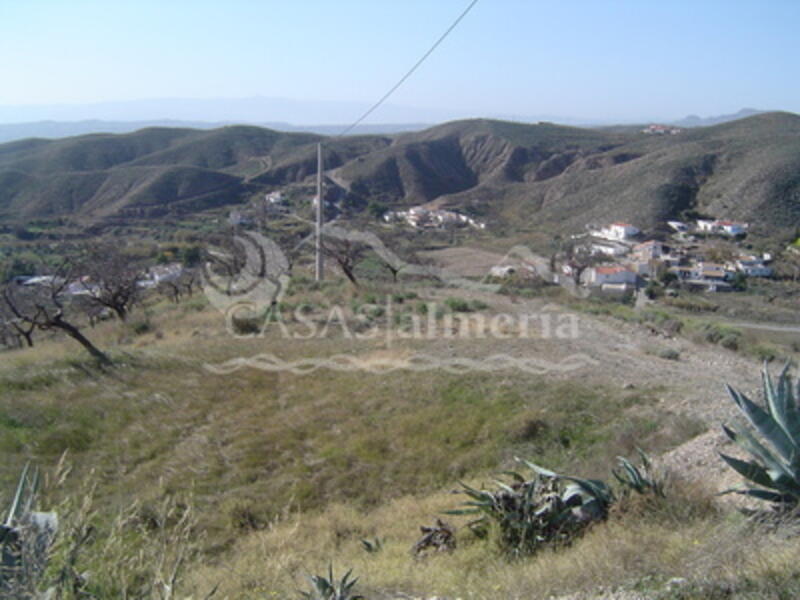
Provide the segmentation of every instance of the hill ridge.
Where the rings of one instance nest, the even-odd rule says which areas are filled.
[[[357,207],[373,201],[388,207],[432,202],[472,213],[498,225],[533,226],[555,231],[579,230],[588,222],[625,218],[650,228],[666,218],[677,218],[699,213],[750,220],[758,224],[755,230],[786,232],[800,223],[800,115],[784,112],[766,112],[742,119],[663,136],[627,131],[592,129],[542,122],[533,124],[489,119],[466,119],[437,125],[418,132],[333,138],[311,133],[288,133],[247,125],[233,125],[210,130],[153,127],[126,134],[94,134],[54,140],[27,139],[0,145],[0,222],[67,215],[96,218],[182,214],[225,204],[236,204],[258,193],[283,186],[310,183],[316,169],[316,143],[323,140],[325,166],[342,186],[350,206]],[[190,189],[197,202],[182,193]]]

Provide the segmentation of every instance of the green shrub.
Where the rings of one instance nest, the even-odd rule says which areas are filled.
[[[445,300],[444,304],[447,309],[452,312],[474,312],[484,310],[490,306],[488,304],[480,300],[473,300],[471,301],[460,298],[450,297]]]
[[[749,350],[750,353],[762,362],[771,362],[779,357],[779,351],[774,347],[763,344],[759,344],[751,347]]]
[[[680,357],[680,352],[674,349],[668,348],[664,348],[658,352],[658,356],[663,359],[668,360],[678,360]]]
[[[681,296],[676,297],[665,297],[662,301],[665,305],[691,312],[715,312],[719,309],[719,305],[711,302],[705,299],[693,297]]]
[[[445,306],[452,312],[471,312],[472,310],[470,302],[467,300],[459,298],[449,297],[444,302]]]
[[[735,351],[739,349],[739,336],[734,334],[729,333],[723,336],[719,341],[719,345],[729,350]]]
[[[132,332],[136,335],[142,335],[153,331],[154,327],[152,323],[149,318],[145,318],[132,322],[129,325]]]
[[[264,325],[264,317],[251,313],[238,315],[232,315],[230,322],[234,332],[239,335],[254,335],[260,333]]]

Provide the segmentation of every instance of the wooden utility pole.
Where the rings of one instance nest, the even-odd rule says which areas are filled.
[[[324,213],[323,212],[322,168],[322,150],[320,141],[317,147],[317,161],[318,165],[317,182],[316,226],[315,237],[315,280],[318,282],[323,280],[324,276],[324,265],[322,249],[322,230]]]

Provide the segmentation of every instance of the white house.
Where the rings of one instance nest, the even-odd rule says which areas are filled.
[[[715,232],[715,227],[716,221],[707,219],[697,219],[697,229],[702,232]]]
[[[629,252],[628,246],[611,241],[595,241],[591,243],[590,249],[591,255],[596,255],[601,254],[609,256],[623,256]]]
[[[763,260],[754,256],[748,256],[744,257],[740,257],[736,262],[736,268],[747,276],[762,277],[770,277],[773,273],[772,269],[764,264]]]
[[[614,266],[600,266],[589,269],[587,283],[592,286],[600,286],[608,284],[635,284],[637,281],[637,276],[634,272],[623,266],[616,265]]]
[[[736,222],[727,220],[719,220],[697,219],[697,227],[700,232],[719,233],[727,235],[734,236],[746,233],[748,227],[747,223]]]
[[[734,236],[746,233],[749,224],[730,221],[717,221],[716,224],[719,231],[727,235]]]
[[[281,191],[275,191],[265,195],[265,201],[269,204],[282,204],[284,200],[283,196]]]
[[[178,280],[183,273],[183,266],[179,263],[170,263],[163,265],[158,265],[150,267],[147,272],[145,278],[137,282],[138,286],[144,288],[151,288],[155,287],[161,283]]]
[[[640,260],[651,260],[659,258],[665,253],[663,244],[657,240],[649,240],[643,243],[637,245],[633,247],[633,252]]]
[[[632,238],[639,233],[639,229],[628,223],[617,222],[602,228],[597,235],[606,239],[622,241]]]
[[[721,281],[727,279],[730,273],[723,264],[702,262],[698,264],[699,270],[699,278],[705,280],[714,280]]]

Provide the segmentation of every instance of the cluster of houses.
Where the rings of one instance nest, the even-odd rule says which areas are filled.
[[[428,209],[421,206],[416,206],[404,211],[391,211],[384,214],[383,218],[386,223],[400,222],[405,223],[415,228],[424,229],[444,229],[458,227],[471,227],[479,229],[485,229],[485,225],[468,216],[453,211],[436,209]]]
[[[690,288],[712,291],[726,291],[732,289],[731,281],[741,274],[747,277],[770,277],[773,269],[768,265],[772,257],[768,255],[758,256],[744,253],[723,262],[709,260],[702,246],[693,244],[681,235],[692,230],[730,236],[737,236],[747,231],[748,224],[724,220],[698,220],[696,227],[676,221],[671,221],[667,224],[678,233],[674,242],[666,243],[655,239],[643,240],[640,230],[631,224],[618,222],[600,228],[590,229],[588,236],[573,236],[584,237],[583,248],[590,256],[607,258],[607,263],[584,269],[580,275],[581,283],[587,286],[608,290],[625,290],[639,286],[644,279],[662,276],[666,273],[672,273],[675,278]],[[567,263],[561,268],[565,275],[572,276],[576,267]]]
[[[676,135],[682,132],[682,129],[673,126],[658,124],[652,124],[647,127],[641,130],[643,134],[656,135]]]

